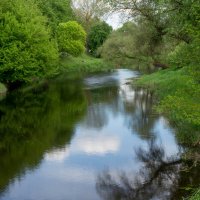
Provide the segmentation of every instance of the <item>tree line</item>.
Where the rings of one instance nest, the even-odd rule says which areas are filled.
[[[82,9],[75,8],[70,0],[1,0],[0,5],[0,82],[4,83],[9,88],[15,88],[20,86],[25,83],[31,82],[46,77],[51,77],[58,73],[58,61],[60,56],[64,54],[77,56],[84,52],[86,48],[93,54],[102,43],[111,31],[111,27],[95,15],[91,15],[89,22],[87,18],[80,17],[80,13],[85,15],[83,7]],[[99,29],[98,26],[103,31],[102,36],[96,38],[96,33]],[[105,31],[104,29],[100,27],[105,27]]]
[[[172,66],[179,68],[185,66],[189,67],[188,72],[199,81],[200,74],[199,70],[200,22],[199,14],[200,10],[200,2],[195,0],[187,0],[183,1],[177,0],[115,0],[44,0],[1,0],[0,7],[0,81],[10,87],[17,87],[25,83],[40,79],[41,78],[53,76],[59,72],[59,66],[58,61],[60,56],[65,55],[80,56],[84,51],[96,57],[101,57],[106,60],[112,61],[116,66],[131,66],[148,69],[160,67],[165,68]],[[114,31],[102,18],[112,12],[125,13],[129,20],[120,28]]]
[[[123,27],[113,32],[112,34],[99,51],[105,59],[112,59],[116,64],[123,65],[128,65],[131,63],[139,67],[150,67],[152,66],[165,68],[169,66],[183,67],[188,66],[194,71],[193,75],[200,77],[199,69],[200,59],[199,61],[200,31],[200,0],[121,0],[104,0],[114,11],[126,13],[130,20],[122,26]]]

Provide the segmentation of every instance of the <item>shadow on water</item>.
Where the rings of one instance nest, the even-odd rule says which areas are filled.
[[[169,157],[165,154],[165,150],[152,139],[149,143],[147,149],[140,148],[134,151],[138,161],[142,163],[142,167],[137,173],[133,172],[133,173],[130,172],[120,171],[116,174],[114,174],[107,169],[98,175],[96,185],[96,189],[101,198],[107,200],[146,200],[168,200],[172,199],[175,200],[180,199],[188,193],[184,189],[184,185],[195,185],[199,182],[198,171],[200,167],[189,168],[193,165],[190,163],[185,163],[181,158],[181,149],[178,154]],[[186,170],[190,168],[190,172]],[[198,176],[195,177],[194,174]]]
[[[115,177],[110,174],[109,171],[105,171],[100,175],[98,177],[96,187],[98,192],[103,199],[108,199],[112,200],[123,199],[131,200],[135,199],[139,200],[148,199],[163,199],[161,200],[169,199],[172,192],[176,190],[180,168],[181,160],[178,156],[176,157],[166,157],[165,153],[163,148],[157,145],[153,139],[149,144],[148,149],[144,149],[140,148],[135,151],[138,161],[143,163],[143,166],[136,175],[131,174],[124,173],[126,172],[121,172]]]
[[[63,148],[68,143],[69,143],[73,135],[74,124],[83,117],[86,109],[86,102],[84,97],[82,88],[80,86],[79,82],[69,82],[65,81],[56,81],[52,84],[45,84],[41,87],[33,89],[27,92],[18,91],[18,92],[10,94],[7,98],[2,101],[0,107],[0,158],[0,192],[4,192],[8,185],[12,182],[14,178],[20,179],[24,176],[26,171],[35,169],[39,164],[43,158],[44,153],[52,149]]]

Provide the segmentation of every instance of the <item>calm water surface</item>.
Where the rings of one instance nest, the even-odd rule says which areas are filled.
[[[174,131],[164,117],[154,113],[152,109],[153,104],[152,95],[149,91],[135,88],[129,84],[130,80],[140,76],[137,72],[122,69],[111,73],[91,75],[85,78],[60,78],[30,91],[22,91],[11,94],[0,103],[0,200],[97,200],[102,199],[115,200],[119,199],[156,200],[179,199],[184,192],[180,188],[200,183],[198,169],[187,173],[180,170],[182,165],[179,158],[183,148],[178,145],[175,136]]]

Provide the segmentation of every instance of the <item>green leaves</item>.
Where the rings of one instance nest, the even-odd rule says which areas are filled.
[[[50,41],[50,34],[48,30],[45,25],[46,22],[40,11],[37,6],[33,1],[18,0],[14,1],[10,0],[2,0],[0,3],[1,10],[0,17],[0,47],[1,45],[0,53],[0,81],[9,85],[18,82],[24,83],[25,82],[29,82],[36,77],[45,77],[47,73],[53,69],[52,63],[58,58],[57,48],[54,41]]]
[[[86,36],[86,34],[82,26],[80,25],[75,21],[70,21],[66,23],[60,23],[58,26],[57,33],[57,37],[59,49],[60,52],[65,52],[75,56],[77,56],[84,52],[85,48]]]
[[[43,14],[44,15],[48,18],[47,23],[50,27],[52,31],[53,34],[51,35],[55,36],[58,24],[62,22],[66,22],[74,19],[74,16],[73,11],[71,7],[71,0],[37,0],[37,2],[38,6]]]
[[[105,22],[99,22],[99,23],[93,26],[90,31],[88,37],[88,47],[90,52],[95,55],[96,54],[96,50],[102,45],[112,31],[112,27],[110,26]]]

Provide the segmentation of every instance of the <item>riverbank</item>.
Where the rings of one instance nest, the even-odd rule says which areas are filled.
[[[79,79],[69,77],[70,73],[53,79],[40,87],[24,92],[18,91],[8,95],[7,99],[1,103],[1,110],[2,114],[0,128],[1,132],[0,149],[2,153],[2,165],[0,187],[2,191],[0,198],[7,199],[12,195],[16,200],[27,199],[31,195],[27,191],[26,184],[30,186],[33,197],[39,200],[41,196],[47,199],[60,199],[65,198],[70,199],[81,199],[87,189],[90,199],[100,199],[100,194],[112,186],[114,191],[105,196],[110,199],[117,194],[127,198],[131,195],[137,199],[139,195],[146,199],[152,198],[157,199],[176,196],[176,200],[188,196],[191,191],[184,191],[184,188],[197,187],[200,169],[188,167],[187,173],[180,170],[179,155],[179,147],[173,131],[163,118],[152,111],[153,102],[151,94],[147,91],[133,87],[127,82],[138,76],[138,72],[123,69],[119,69],[113,72],[105,73],[96,73],[84,76]],[[143,180],[132,186],[135,187],[130,191],[125,186],[123,190],[114,189],[116,185],[122,185],[120,177],[123,172],[128,183]],[[63,185],[62,176],[58,176],[56,172],[57,168],[69,178]],[[91,174],[86,173],[90,178],[90,183],[84,176],[77,180],[77,175],[85,172],[96,172]],[[48,187],[55,188],[52,194],[43,189],[48,181]],[[31,189],[36,187],[33,180],[38,178],[38,173],[43,181],[37,181],[37,190]],[[74,198],[71,194],[70,184],[76,189]],[[108,173],[113,181],[107,184],[106,179]],[[15,180],[20,185],[19,190],[15,191]],[[105,183],[104,187],[96,190],[96,187]],[[148,183],[140,193],[144,182]],[[112,173],[116,171],[116,181]],[[55,176],[49,178],[49,174],[55,174]],[[109,167],[109,171],[105,170],[105,166]],[[153,176],[156,170],[158,176]],[[87,186],[82,190],[83,185]],[[37,149],[36,153],[32,149]],[[13,179],[13,184],[9,182]]]
[[[61,59],[60,60],[59,64],[59,69],[60,73],[73,72],[83,72],[87,73],[94,72],[100,72],[112,70],[114,68],[112,64],[107,62],[102,59],[93,57],[85,54],[82,55],[78,57],[70,56],[70,55]]]
[[[47,78],[39,79],[33,79],[34,81],[27,84],[23,87],[23,89],[28,90],[44,83],[49,79],[54,78],[63,74],[66,74],[66,77],[68,74],[75,73],[87,73],[102,72],[106,72],[110,71],[114,69],[114,66],[110,63],[107,62],[102,59],[98,58],[95,58],[86,54],[82,54],[81,56],[75,57],[70,55],[60,58],[60,59],[57,64],[57,70]],[[6,86],[2,83],[0,83],[0,96],[5,96],[7,90]]]
[[[200,146],[200,103],[199,99],[200,95],[200,86],[190,74],[187,68],[175,69],[176,68],[169,69],[163,70],[153,73],[149,75],[144,75],[135,83],[139,86],[147,88],[153,92],[158,100],[156,108],[158,112],[164,113],[169,119],[177,130],[177,137],[179,142],[191,146]]]

